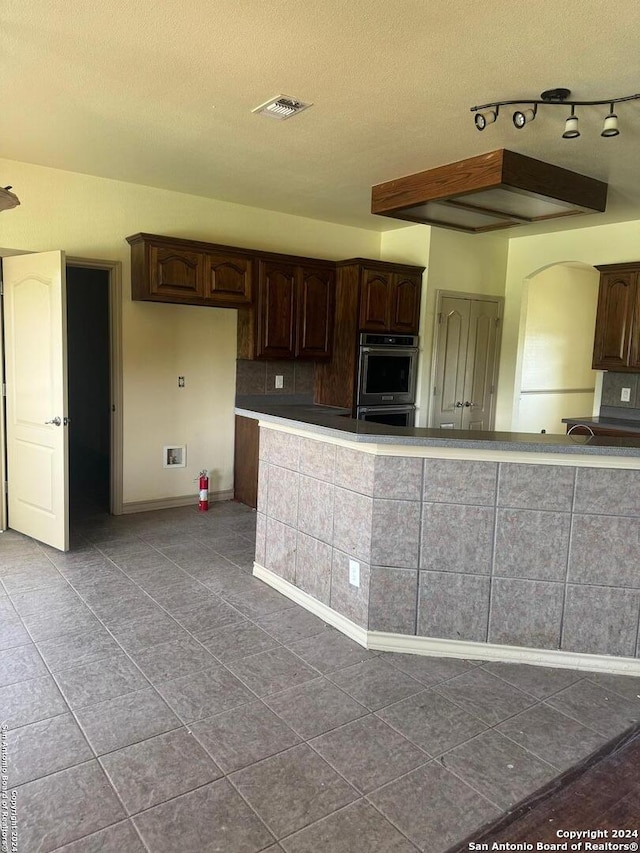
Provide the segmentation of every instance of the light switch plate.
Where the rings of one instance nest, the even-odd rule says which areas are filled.
[[[283,381],[284,379],[283,375],[276,375],[275,378],[275,388],[278,389],[283,389]]]
[[[623,402],[630,402],[630,397],[631,389],[628,387],[624,387],[622,388],[621,389],[621,393],[620,400]]]
[[[360,564],[356,561],[349,559],[349,583],[356,587],[360,587]]]

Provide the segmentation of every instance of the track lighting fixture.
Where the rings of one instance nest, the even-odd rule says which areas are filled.
[[[571,109],[571,115],[566,120],[564,133],[562,134],[562,138],[567,139],[577,138],[580,136],[580,132],[578,128],[578,118],[575,114],[575,108],[573,105]]]
[[[610,111],[604,121],[604,125],[600,136],[606,137],[619,136],[618,121],[617,115],[613,111],[613,102],[610,106]]]
[[[562,105],[571,107],[571,115],[566,119],[564,132],[561,138],[574,139],[581,135],[578,126],[579,120],[575,112],[575,106],[596,106],[609,105],[609,114],[605,117],[601,137],[611,137],[619,135],[618,118],[614,110],[614,104],[622,102],[640,99],[640,93],[624,97],[590,101],[576,101],[568,100],[571,93],[568,88],[556,88],[542,92],[539,99],[525,99],[496,102],[472,107],[471,111],[475,113],[475,125],[478,130],[484,130],[488,124],[494,123],[497,119],[500,107],[511,105],[518,105],[530,107],[526,109],[518,109],[513,114],[513,125],[520,130],[536,118],[538,105]]]
[[[488,124],[494,123],[498,116],[499,107],[495,111],[491,110],[484,113],[476,113],[475,118],[475,125],[478,130],[484,130]]]
[[[537,105],[535,105],[533,109],[529,109],[524,111],[516,111],[513,115],[513,122],[515,127],[519,129],[523,128],[526,124],[535,118],[537,111]]]

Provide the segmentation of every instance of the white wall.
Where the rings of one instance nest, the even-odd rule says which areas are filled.
[[[122,261],[123,270],[124,503],[196,494],[194,479],[201,467],[212,469],[212,488],[231,490],[233,481],[233,414],[236,344],[236,312],[232,310],[131,302],[129,248],[124,237],[141,231],[187,237],[232,245],[334,259],[357,257],[379,258],[380,233],[230,204],[204,198],[0,159],[1,183],[12,184],[22,206],[0,214],[0,247],[33,251],[60,249],[75,257]],[[162,469],[162,446],[173,443],[187,445],[187,469]],[[177,389],[177,375],[186,376],[186,388]]]

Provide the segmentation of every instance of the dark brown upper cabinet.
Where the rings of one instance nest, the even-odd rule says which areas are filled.
[[[204,257],[204,302],[217,305],[233,307],[246,304],[251,301],[252,287],[252,275],[253,263],[251,258],[221,253],[206,253]]]
[[[390,328],[396,332],[410,334],[418,334],[419,321],[422,275],[418,274],[409,275],[400,273],[394,274],[391,298],[391,305]]]
[[[150,299],[155,299],[190,302],[195,300],[202,301],[203,288],[202,273],[202,256],[197,253],[150,244],[149,249],[148,278],[148,291]]]
[[[420,267],[358,258],[337,263],[335,320],[332,358],[326,363],[318,364],[315,371],[315,403],[350,408],[354,407],[358,360],[357,356],[359,331],[414,335],[418,334],[422,275],[424,268]]]
[[[325,360],[331,358],[335,305],[335,268],[327,266],[306,264],[299,268],[297,286],[297,320],[296,349],[295,353],[297,357],[318,360]]]
[[[364,269],[362,276],[360,303],[359,328],[363,331],[382,332],[390,330],[391,314],[392,273],[386,273]]]
[[[225,246],[140,233],[126,238],[131,246],[132,276],[132,296],[134,300],[154,301],[218,307],[237,307],[250,304],[252,297],[252,275],[253,259],[251,253]]]
[[[640,263],[597,266],[601,274],[597,309],[593,360],[592,365],[594,369],[621,371],[640,371],[640,294],[638,284],[638,279],[640,272]]]
[[[258,260],[257,301],[256,308],[241,312],[239,316],[239,358],[253,358],[326,360],[330,358],[334,315],[335,269],[333,263],[311,262],[298,263],[273,260]]]
[[[359,321],[359,331],[376,332],[389,332],[411,334],[418,334],[421,287],[421,273],[384,271],[375,269],[363,268],[361,272]]]
[[[295,349],[296,269],[294,265],[260,261],[259,266],[257,301],[257,320],[258,324],[256,357],[280,359],[294,358]]]

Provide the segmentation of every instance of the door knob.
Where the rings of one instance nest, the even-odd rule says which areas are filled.
[[[474,407],[476,404],[474,402],[466,401],[464,403],[464,407]]]
[[[455,407],[458,408],[460,408],[467,404],[464,404],[460,401],[458,401],[455,403]]]
[[[56,426],[60,426],[62,422],[61,417],[57,416],[52,419],[45,422],[45,424],[52,424]]]

